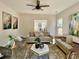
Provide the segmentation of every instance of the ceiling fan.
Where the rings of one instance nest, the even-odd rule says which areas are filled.
[[[34,9],[39,10],[44,10],[40,8],[45,7],[49,7],[49,5],[40,5],[40,0],[37,0],[36,5],[27,4],[25,5],[35,7],[31,10],[36,10]]]

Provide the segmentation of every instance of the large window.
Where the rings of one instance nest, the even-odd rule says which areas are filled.
[[[58,18],[57,25],[57,34],[59,35],[63,35],[63,19],[61,17],[59,20]]]
[[[70,19],[69,28],[69,34],[72,35],[79,36],[79,13],[75,13],[75,14],[70,15]]]
[[[34,31],[38,31],[38,32],[42,31],[46,31],[47,29],[47,20],[34,20]]]

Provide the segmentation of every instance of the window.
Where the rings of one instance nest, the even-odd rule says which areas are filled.
[[[63,21],[61,17],[57,22],[57,34],[59,35],[63,35]]]
[[[47,20],[34,20],[34,31],[39,31],[37,32],[42,31],[46,31],[47,29]]]

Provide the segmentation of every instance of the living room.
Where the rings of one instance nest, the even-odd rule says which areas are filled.
[[[40,0],[23,0],[18,1],[14,0],[0,0],[0,45],[1,47],[5,47],[8,46],[9,43],[7,42],[11,42],[10,44],[12,44],[11,49],[11,50],[14,49],[17,51],[19,49],[15,49],[16,47],[15,43],[13,43],[9,40],[10,38],[14,39],[18,39],[20,42],[21,40],[20,36],[21,37],[24,39],[25,39],[31,34],[29,33],[33,34],[30,36],[38,36],[36,37],[40,36],[38,35],[43,36],[43,34],[47,36],[50,36],[51,38],[51,40],[49,40],[50,42],[50,46],[48,42],[49,41],[45,41],[44,43],[48,45],[50,47],[54,47],[51,49],[49,47],[49,52],[51,50],[53,50],[53,57],[51,57],[52,55],[48,58],[47,55],[46,56],[47,58],[37,57],[37,59],[70,59],[68,58],[74,59],[78,59],[78,57],[79,59],[79,54],[77,54],[77,50],[79,41],[78,38],[79,34],[78,33],[79,26],[78,19],[79,15],[78,11],[79,13],[79,0],[66,0],[68,1],[63,0],[59,1],[55,0],[57,1],[52,0],[48,1],[42,0],[44,1]],[[33,42],[26,45],[28,46],[25,48],[25,45],[23,48],[22,45],[22,43],[20,44],[22,48],[21,49],[21,53],[18,52],[16,52],[16,54],[18,53],[18,55],[21,54],[20,56],[17,56],[17,58],[14,58],[13,56],[9,59],[19,59],[19,58],[23,59],[23,58],[25,59],[30,59],[29,57],[27,58],[26,57],[25,55],[26,53],[22,56],[22,51],[26,51],[27,50],[26,48],[29,47],[31,47],[29,46],[35,42]],[[41,29],[37,29],[35,23],[35,22],[39,23],[39,22],[43,23],[44,20],[45,25],[42,26],[46,28]],[[8,22],[10,21],[10,25],[12,25],[10,27],[6,27],[7,25],[5,27],[5,24],[7,20],[4,19],[7,19],[7,16],[10,20]],[[44,7],[46,8],[41,7],[41,8],[36,8],[36,5],[38,5],[38,7],[41,5],[45,5]],[[16,26],[15,27],[14,23],[14,20],[19,20],[15,22],[17,22]],[[71,53],[73,49],[73,47],[75,51],[76,49],[75,53]],[[63,43],[61,40],[56,40],[59,39],[61,39],[66,42]],[[78,55],[77,57],[73,57],[75,55],[73,54],[76,54]],[[76,29],[72,29],[73,24],[75,27],[74,28]],[[71,41],[76,42],[72,44]],[[34,39],[36,38],[31,38],[32,39],[31,41],[33,41],[33,39]],[[57,55],[58,51],[60,56]],[[30,58],[32,59],[36,59],[36,57],[34,58]],[[76,16],[77,18],[75,20],[74,19]],[[38,24],[39,28],[41,25]],[[74,47],[76,44],[77,48]],[[41,32],[44,32],[45,30],[45,34]],[[0,56],[1,54],[1,52],[3,49],[0,52]],[[4,58],[2,59],[6,59],[8,58]],[[39,33],[35,32],[38,31]],[[47,37],[45,38],[44,39],[48,38]],[[46,39],[48,40],[50,38]],[[55,55],[56,53],[57,57]],[[27,40],[28,41],[31,39]],[[73,18],[73,22],[72,20]],[[74,21],[76,20],[78,21]],[[75,23],[76,25],[74,25]],[[12,50],[11,52],[13,52]],[[43,57],[45,57],[44,55]],[[69,56],[73,56],[71,57]],[[39,2],[40,1],[40,4]],[[36,9],[33,9],[34,8]]]

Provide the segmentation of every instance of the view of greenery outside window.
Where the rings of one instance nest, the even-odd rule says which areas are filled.
[[[34,20],[34,31],[38,32],[43,31],[45,32],[47,29],[47,20]]]
[[[63,19],[61,18],[57,20],[57,34],[59,35],[63,35]]]
[[[79,36],[79,13],[76,13],[72,15],[71,14],[70,19],[69,30],[69,34],[72,35]]]

